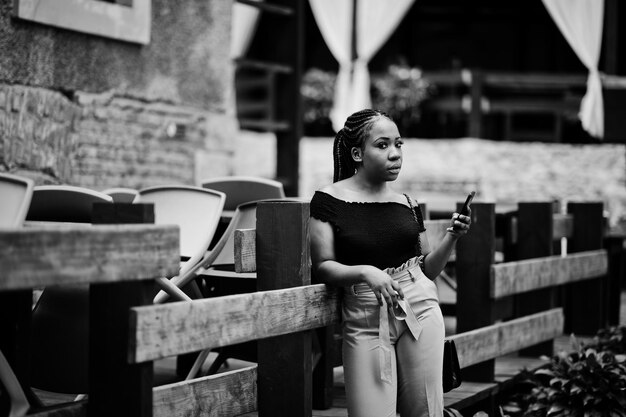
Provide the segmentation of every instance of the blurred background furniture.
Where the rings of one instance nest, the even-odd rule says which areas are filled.
[[[0,206],[0,226],[5,227],[17,227],[21,226],[26,216],[32,197],[34,184],[32,180],[22,177],[4,173],[0,173],[0,194],[2,197],[2,203]]]
[[[222,192],[226,194],[226,201],[224,206],[224,210],[230,210],[234,211],[240,204],[263,199],[273,199],[284,198],[285,194],[282,183],[274,180],[259,177],[245,176],[231,176],[229,177],[219,177],[206,179],[201,181],[202,187]]]
[[[146,188],[139,190],[134,203],[154,203],[155,224],[174,224],[180,227],[180,241],[181,267],[179,276],[184,275],[201,261],[209,247],[220,220],[226,197],[223,193],[198,187],[181,185],[169,185]],[[181,299],[181,293],[176,289],[177,285],[170,285],[178,281],[165,278],[157,281],[160,286],[168,292],[168,296],[173,296],[177,299]],[[164,302],[167,297],[155,297],[155,302]],[[194,298],[202,297],[200,292],[195,290]]]
[[[91,223],[91,217],[94,203],[113,203],[113,198],[103,193],[86,188],[67,185],[45,185],[34,187],[33,195],[26,220],[31,221],[60,222],[87,223]]]
[[[120,187],[116,188],[111,188],[101,191],[105,194],[113,198],[114,203],[132,203],[138,193],[138,190],[129,188]]]
[[[31,383],[33,387],[48,391],[72,394],[82,394],[88,392],[88,347],[89,285],[67,285],[60,287],[46,287],[37,301],[32,312],[32,358]],[[113,203],[113,199],[107,195],[87,188],[65,185],[35,186],[26,221],[59,223],[64,222],[91,224],[94,203]]]

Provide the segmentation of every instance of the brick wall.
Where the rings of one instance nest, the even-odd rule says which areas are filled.
[[[234,118],[219,113],[157,101],[151,102],[108,94],[74,93],[71,100],[62,94],[44,89],[0,84],[0,161],[2,170],[34,178],[38,184],[55,183],[79,185],[99,190],[116,186],[139,188],[152,185],[172,183],[195,184],[197,179],[233,173],[233,154],[231,137],[236,130]]]

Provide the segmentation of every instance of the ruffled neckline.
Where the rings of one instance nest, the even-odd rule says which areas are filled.
[[[324,194],[332,199],[346,204],[357,205],[370,205],[395,204],[411,209],[408,203],[402,203],[394,201],[348,201],[340,199],[326,192],[318,190],[316,193]]]

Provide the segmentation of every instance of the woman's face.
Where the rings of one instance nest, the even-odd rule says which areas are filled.
[[[403,142],[395,123],[385,117],[379,117],[373,124],[368,137],[366,138],[361,154],[362,163],[359,169],[364,171],[364,174],[374,181],[392,181],[396,179],[400,172],[402,164],[402,148]]]

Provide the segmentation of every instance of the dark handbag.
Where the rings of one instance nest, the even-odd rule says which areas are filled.
[[[460,386],[462,381],[461,376],[461,371],[454,341],[447,338],[444,342],[443,374],[443,391],[448,392]]]

